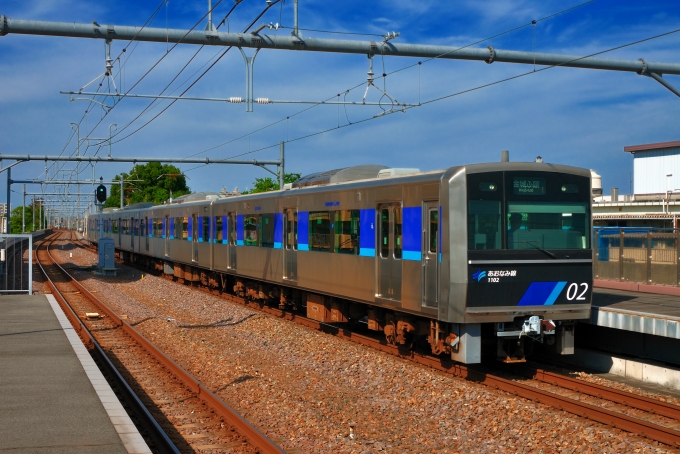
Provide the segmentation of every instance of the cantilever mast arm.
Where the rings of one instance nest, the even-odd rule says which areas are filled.
[[[663,79],[661,74],[657,74],[657,73],[652,72],[644,75],[646,75],[655,80],[677,96],[680,97],[680,90],[675,87],[672,85],[667,81]]]

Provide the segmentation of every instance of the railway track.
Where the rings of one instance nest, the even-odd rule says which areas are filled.
[[[50,289],[88,349],[94,350],[99,362],[109,363],[104,374],[118,379],[115,386],[118,390],[127,390],[126,400],[133,400],[137,422],[141,423],[143,436],[156,452],[200,452],[281,453],[285,452],[153,345],[72,277],[51,256],[49,246],[64,235],[60,232],[51,236],[39,244],[36,250],[36,260]]]
[[[537,368],[516,365],[499,372],[496,368],[484,366],[467,366],[427,354],[401,351],[397,346],[388,345],[381,339],[350,331],[343,327],[321,323],[293,312],[271,307],[203,287],[193,282],[193,287],[247,307],[327,333],[343,339],[361,344],[445,373],[481,383],[561,410],[677,448],[680,446],[680,406],[558,374]],[[173,276],[162,275],[171,281]]]

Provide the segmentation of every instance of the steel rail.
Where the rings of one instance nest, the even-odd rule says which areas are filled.
[[[415,363],[471,381],[475,381],[520,397],[536,401],[585,418],[675,447],[680,447],[680,431],[626,415],[510,380],[443,358],[402,351],[397,346],[386,344],[375,338],[355,333],[345,328],[320,322],[291,312],[253,302],[249,302],[242,298],[192,283],[203,291],[243,305],[247,307],[333,335],[342,339],[361,344]],[[643,396],[628,395],[624,392],[612,392],[611,396],[621,400],[625,397],[629,397],[628,401],[640,406],[649,405],[641,402],[649,398],[644,398],[637,401],[633,398]],[[676,414],[672,405],[657,401],[665,410],[657,408],[648,411],[664,416],[663,411],[668,414]],[[549,373],[542,373],[537,376],[557,380]],[[164,278],[172,280],[172,277],[161,273]]]
[[[286,454],[283,450],[216,395],[166,355],[103,303],[73,277],[62,267],[55,260],[54,263],[64,275],[68,277],[81,293],[93,303],[116,324],[120,326],[122,330],[136,341],[170,371],[177,378],[218,414],[222,417],[250,442],[256,448],[261,449],[264,454]]]
[[[59,234],[55,234],[52,238],[41,241],[34,251],[35,261],[46,280],[47,285],[74,329],[88,350],[92,352],[99,359],[100,363],[114,380],[127,400],[132,406],[136,416],[140,418],[150,433],[150,437],[164,452],[180,454],[180,452],[124,378],[116,368],[87,328],[77,316],[62,293],[58,289],[39,260],[37,250],[42,244],[50,239],[50,245]],[[46,245],[47,254],[51,257],[49,253],[49,245]],[[57,265],[53,259],[53,264]]]
[[[128,40],[165,43],[175,43],[248,48],[358,54],[483,61],[489,63],[497,62],[635,72],[639,74],[655,73],[680,75],[680,64],[674,63],[650,62],[642,60],[626,60],[506,50],[491,48],[464,48],[445,46],[399,43],[392,41],[368,41],[328,39],[294,36],[265,35],[257,33],[235,33],[195,30],[191,31],[174,29],[112,25],[101,25],[96,22],[84,23],[41,21],[14,19],[0,14],[0,36],[10,34],[21,34],[101,39],[108,40]]]
[[[535,369],[523,366],[519,367],[525,375],[530,378],[556,386],[592,396],[604,399],[655,414],[680,421],[680,406],[661,401],[644,396],[635,394],[609,387],[576,379],[540,369]]]
[[[329,325],[275,308],[263,307],[258,304],[243,302],[246,306],[261,310],[284,319],[293,321],[338,337],[377,349],[413,362],[472,381],[478,382],[510,393],[514,395],[536,401],[612,427],[621,429],[675,447],[680,447],[680,431],[665,427],[556,394],[500,377],[445,359],[414,353],[404,354],[397,346],[387,345],[376,339],[355,333],[333,325]],[[661,410],[654,408],[656,413],[661,414]],[[544,373],[544,377],[553,377]],[[230,299],[236,298],[229,294]]]

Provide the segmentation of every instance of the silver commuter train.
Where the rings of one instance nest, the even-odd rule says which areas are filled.
[[[156,269],[186,281],[200,281],[205,285],[257,302],[295,308],[306,307],[307,316],[326,323],[364,322],[372,330],[385,332],[386,342],[410,348],[415,343],[429,344],[434,354],[449,354],[453,360],[465,363],[480,363],[483,343],[505,361],[522,361],[534,342],[546,343],[562,354],[573,353],[575,321],[590,317],[592,281],[591,220],[591,183],[590,170],[540,162],[499,162],[454,167],[441,171],[411,173],[369,164],[306,176],[285,190],[249,195],[222,196],[199,194],[164,205],[139,204],[103,214],[103,235],[113,239],[122,259]],[[87,223],[87,239],[96,243],[99,236],[99,214],[90,214]]]

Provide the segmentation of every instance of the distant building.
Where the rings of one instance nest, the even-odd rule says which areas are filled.
[[[633,157],[634,183],[634,194],[664,194],[668,192],[680,191],[680,141],[668,142],[624,147],[624,152],[632,153]]]
[[[620,195],[617,188],[612,188],[608,196],[594,194],[593,211],[593,224],[598,226],[674,228],[680,228],[680,141],[676,141],[623,147],[625,152],[633,154],[633,194]]]

